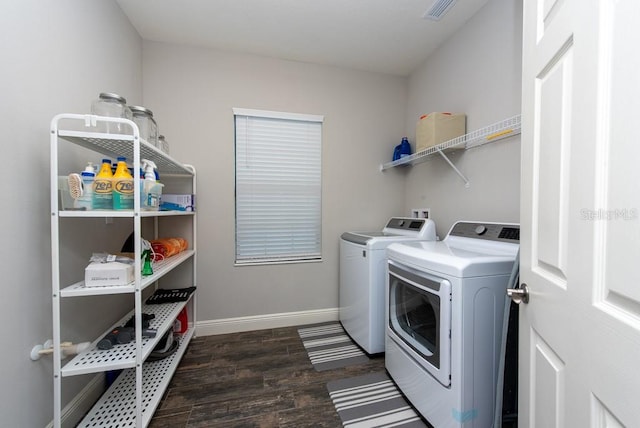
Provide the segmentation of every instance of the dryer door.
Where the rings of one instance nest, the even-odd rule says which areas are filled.
[[[449,281],[415,270],[389,260],[389,327],[391,331],[390,337],[396,342],[444,386],[449,386],[451,382],[450,375],[451,286]]]

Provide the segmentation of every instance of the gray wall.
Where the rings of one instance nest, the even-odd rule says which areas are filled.
[[[0,370],[0,425],[8,427],[43,427],[52,419],[52,365],[51,356],[32,363],[29,356],[32,347],[52,337],[51,305],[49,175],[49,129],[52,116],[62,112],[84,113],[89,111],[91,101],[102,91],[112,91],[128,96],[133,103],[141,101],[141,40],[115,3],[111,1],[89,2],[82,0],[39,1],[35,0],[4,0],[0,17],[0,55],[2,59],[0,70],[0,127],[3,131],[3,166],[0,171],[5,204],[0,213],[4,246],[0,248],[3,282],[0,316],[3,349]],[[67,322],[65,340],[94,340],[95,324],[103,323],[104,309],[81,322]],[[98,238],[107,244],[114,228],[106,229],[103,222],[92,226]],[[83,379],[65,381],[65,397],[73,397],[82,385]],[[67,312],[85,315],[86,300],[79,299],[66,305]],[[83,246],[80,231],[78,244]],[[81,275],[83,266],[76,267]]]
[[[436,111],[466,112],[468,133],[520,113],[521,87],[521,45],[522,17],[521,2],[510,0],[491,0],[419,68],[409,78],[406,130],[411,142],[415,142],[415,127],[420,115]],[[452,155],[451,160],[471,182],[468,189],[456,173],[437,155],[426,162],[407,169],[405,187],[405,209],[430,207],[440,238],[444,237],[451,225],[458,220],[504,221],[519,222],[520,135]]]
[[[403,199],[401,174],[380,174],[378,168],[380,163],[388,160],[403,131],[406,100],[406,79],[385,75],[351,71],[329,67],[144,41],[143,88],[145,104],[155,112],[161,133],[169,140],[172,155],[196,166],[198,173],[198,320],[202,321],[333,308],[338,306],[338,239],[342,232],[359,228],[380,229],[387,218],[401,212]],[[322,263],[234,267],[234,152],[233,107],[237,107],[324,115],[323,136]]]

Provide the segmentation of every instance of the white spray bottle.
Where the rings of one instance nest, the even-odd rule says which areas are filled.
[[[82,194],[77,201],[78,205],[83,207],[87,210],[91,210],[93,207],[93,185],[95,178],[96,174],[95,169],[92,162],[88,162],[88,163],[84,170],[80,174],[82,182],[82,187],[83,189]]]
[[[154,162],[147,159],[142,159],[141,166],[144,172],[144,176],[142,198],[143,196],[142,207],[145,210],[158,210],[163,185],[156,180],[156,170],[157,166]]]

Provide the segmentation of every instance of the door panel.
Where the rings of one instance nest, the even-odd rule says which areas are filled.
[[[553,12],[559,9],[558,5],[562,1],[554,0],[546,0],[542,2],[542,12],[540,18],[544,24],[541,28],[546,28],[548,24],[552,21]]]
[[[536,410],[532,420],[532,426],[541,427],[563,427],[564,403],[564,389],[565,379],[564,364],[551,348],[544,341],[541,337],[534,332],[532,335],[531,351],[532,351],[531,359],[534,363],[531,380],[535,394]]]
[[[638,53],[640,2],[636,0],[524,0],[522,123],[521,235],[521,281],[529,286],[529,303],[520,306],[519,427],[598,427],[637,426],[640,419],[640,371],[636,368],[640,355],[640,246],[640,148],[634,128],[640,108],[640,57]]]
[[[592,402],[594,428],[624,428],[624,426],[615,416],[611,414],[609,410],[594,396]]]
[[[572,49],[564,48],[552,58],[553,62],[546,65],[536,80],[536,89],[535,100],[537,123],[537,131],[534,142],[534,169],[536,188],[533,211],[536,240],[532,241],[535,264],[532,268],[560,287],[566,288],[566,264],[568,212],[569,170],[569,155],[571,136],[570,132],[572,57]]]
[[[640,226],[638,206],[640,170],[635,162],[629,162],[628,157],[637,150],[637,132],[634,128],[640,108],[640,91],[637,72],[640,67],[640,58],[637,52],[637,46],[624,42],[628,36],[626,28],[637,26],[637,16],[633,12],[630,2],[606,2],[601,18],[602,34],[602,54],[603,58],[601,84],[603,97],[602,116],[603,116],[601,154],[603,160],[599,165],[601,180],[597,189],[602,209],[590,214],[599,220],[599,231],[603,239],[597,242],[597,252],[606,256],[596,261],[602,264],[599,271],[604,274],[599,278],[595,301],[605,303],[608,311],[619,311],[621,315],[626,315],[635,329],[640,329],[640,277],[637,264],[640,259],[640,246],[620,246],[619,242],[640,241]],[[623,106],[612,111],[612,106]]]

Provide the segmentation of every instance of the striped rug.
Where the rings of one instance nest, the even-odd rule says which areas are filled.
[[[345,332],[340,323],[331,323],[298,329],[298,332],[314,368],[318,371],[322,371],[368,362],[369,360],[365,353],[355,344]]]
[[[333,380],[327,384],[330,396],[345,428],[395,427],[412,428],[424,428],[428,427],[412,407],[407,402],[391,379],[385,373],[379,372],[348,379]]]

